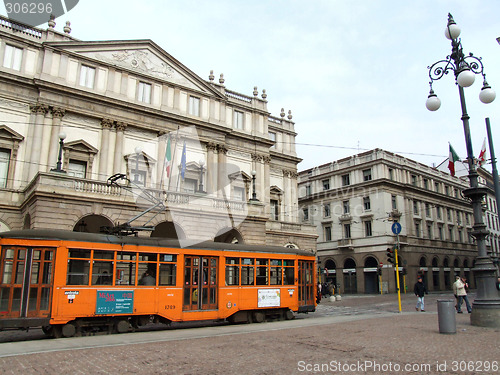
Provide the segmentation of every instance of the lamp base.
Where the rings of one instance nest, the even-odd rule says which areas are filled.
[[[496,301],[490,301],[494,303],[492,303],[485,305],[474,303],[472,312],[470,316],[471,325],[476,326],[486,327],[493,328],[500,328],[500,300]]]

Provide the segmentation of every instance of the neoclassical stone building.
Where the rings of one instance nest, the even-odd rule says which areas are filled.
[[[296,156],[294,123],[290,112],[274,117],[267,111],[267,94],[255,88],[250,96],[237,93],[226,88],[223,75],[216,79],[211,71],[207,81],[202,79],[151,40],[116,41],[81,41],[72,37],[69,22],[60,33],[52,20],[46,30],[22,26],[4,18],[0,18],[0,230],[27,228],[51,228],[95,232],[129,222],[134,226],[150,227],[151,231],[138,234],[185,239],[291,246],[314,251],[316,247],[314,228],[298,221],[297,165],[301,159]],[[107,179],[114,175],[114,183]]]
[[[431,291],[451,289],[455,274],[465,275],[474,287],[473,266],[478,249],[471,235],[473,220],[471,204],[461,196],[461,191],[469,186],[468,179],[453,177],[447,173],[387,151],[375,149],[300,172],[299,177],[299,201],[302,212],[302,222],[316,225],[318,236],[318,259],[325,279],[339,285],[342,293],[378,293],[380,289],[391,292],[396,291],[396,270],[387,260],[387,248],[392,248],[397,241],[397,237],[392,231],[392,225],[396,220],[401,224],[399,260],[401,289],[406,285],[411,293],[418,274],[423,274],[425,283]],[[379,264],[383,264],[381,281],[377,275]],[[404,267],[406,275],[401,271]]]

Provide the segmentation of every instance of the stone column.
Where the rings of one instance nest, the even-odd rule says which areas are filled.
[[[291,173],[290,186],[290,199],[291,203],[290,210],[290,221],[296,223],[300,220],[298,220],[299,216],[298,209],[298,187],[297,182],[298,174],[295,170]]]
[[[113,125],[113,121],[109,119],[102,119],[101,122],[102,129],[101,136],[101,140],[99,154],[99,170],[98,174],[99,174],[98,178],[101,180],[107,180],[108,176],[108,172],[109,144],[110,130]]]
[[[217,145],[218,158],[217,179],[217,194],[219,198],[225,197],[228,198],[230,197],[229,184],[229,179],[227,173],[227,148],[223,145]]]
[[[117,122],[115,126],[116,128],[116,134],[115,151],[113,167],[113,174],[122,172],[123,156],[124,131],[128,125],[122,122]]]
[[[270,167],[271,157],[267,155],[263,155],[263,162],[262,166],[263,172],[263,180],[261,184],[262,194],[262,200],[261,200],[266,206],[269,214],[270,210]]]
[[[61,108],[52,108],[51,112],[52,114],[52,125],[50,141],[49,148],[47,171],[50,171],[51,168],[55,168],[57,163],[59,147],[59,141],[60,125],[63,117],[65,113],[65,110]]]
[[[207,152],[207,161],[206,168],[207,176],[205,184],[205,189],[206,187],[207,194],[213,194],[217,192],[217,172],[218,174],[217,167],[217,159],[216,155],[217,151],[217,146],[214,142],[210,142],[206,144]]]
[[[30,164],[28,179],[30,181],[41,169],[40,158],[41,160],[42,139],[45,114],[48,112],[48,107],[40,104],[35,105],[30,108],[36,115],[35,119],[33,136],[31,150],[31,156],[28,161]]]

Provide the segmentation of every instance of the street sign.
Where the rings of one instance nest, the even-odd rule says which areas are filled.
[[[394,223],[393,223],[391,228],[393,233],[397,235],[400,234],[402,228],[400,223],[396,222]]]

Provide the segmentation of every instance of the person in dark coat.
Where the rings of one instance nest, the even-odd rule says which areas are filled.
[[[421,276],[418,276],[417,281],[415,284],[414,289],[414,293],[416,297],[417,295],[417,303],[415,308],[417,312],[418,311],[425,312],[424,303],[424,295],[428,293]]]

